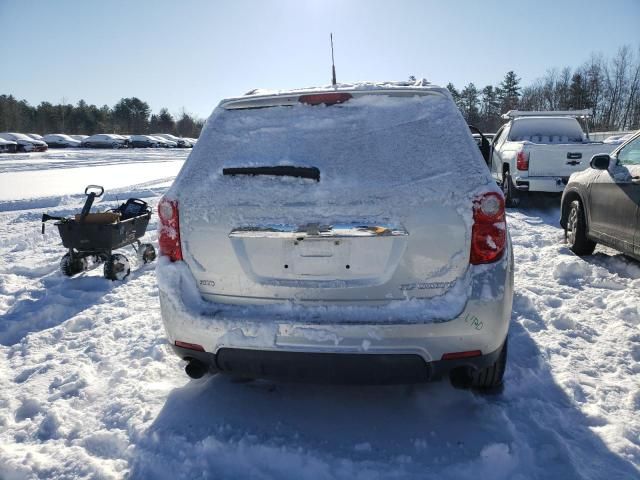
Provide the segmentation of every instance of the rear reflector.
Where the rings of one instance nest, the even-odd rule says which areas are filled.
[[[474,350],[472,351],[454,352],[450,353],[446,353],[442,356],[441,360],[451,360],[469,358],[481,356],[482,354],[480,350]]]
[[[205,352],[204,348],[201,345],[192,343],[185,342],[177,340],[175,342],[175,346],[187,349],[196,351]]]
[[[338,92],[334,93],[326,93],[303,95],[299,97],[299,102],[311,105],[321,105],[319,104],[331,105],[343,103],[347,101],[352,98],[351,94],[343,92]]]
[[[181,248],[178,204],[177,200],[171,200],[162,198],[158,205],[158,211],[160,220],[158,241],[160,249],[160,254],[169,257],[171,261],[178,261],[183,260]]]

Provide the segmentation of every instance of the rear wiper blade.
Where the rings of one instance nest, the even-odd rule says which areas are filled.
[[[311,179],[319,182],[320,178],[320,172],[318,168],[314,167],[282,166],[265,166],[261,167],[243,167],[223,168],[223,175],[247,175],[254,176],[258,175],[277,176],[285,176]]]

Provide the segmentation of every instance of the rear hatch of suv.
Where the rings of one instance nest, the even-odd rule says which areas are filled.
[[[439,89],[414,91],[317,92],[223,102],[213,113],[189,159],[166,198],[174,202],[179,218],[182,253],[205,299],[226,303],[269,303],[286,301],[358,304],[436,297],[451,289],[465,277],[469,264],[474,195],[496,188],[465,123],[449,96]]]

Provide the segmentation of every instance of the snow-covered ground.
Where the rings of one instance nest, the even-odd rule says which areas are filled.
[[[290,385],[267,382],[236,383],[219,375],[190,382],[165,343],[159,312],[153,265],[135,265],[127,281],[114,284],[103,279],[99,268],[68,280],[58,272],[58,261],[64,252],[53,224],[41,236],[40,214],[66,215],[78,211],[83,201],[82,191],[87,183],[104,183],[108,190],[98,209],[136,195],[155,205],[188,154],[183,150],[139,150],[135,151],[69,151],[27,155],[0,155],[0,479],[112,478],[157,479],[235,478],[348,479],[360,478],[515,479],[544,478],[632,479],[640,476],[640,265],[609,249],[597,248],[595,255],[580,260],[565,247],[558,224],[558,198],[537,202],[532,207],[508,212],[516,260],[516,287],[506,383],[501,394],[486,396],[453,389],[447,382],[407,387],[337,387]],[[146,238],[156,241],[156,221],[153,217]]]

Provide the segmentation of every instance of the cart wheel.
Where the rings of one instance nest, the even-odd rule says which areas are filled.
[[[153,245],[148,243],[146,244],[141,244],[138,250],[138,258],[145,264],[153,262],[156,258],[156,253],[155,249]]]
[[[86,258],[72,256],[68,253],[61,258],[60,264],[60,269],[63,275],[70,277],[79,273],[87,269],[88,265]]]
[[[104,267],[104,276],[105,278],[113,281],[118,280],[118,281],[122,280],[128,276],[130,272],[130,265],[128,260],[125,255],[119,254],[112,254],[109,260],[105,262]]]

